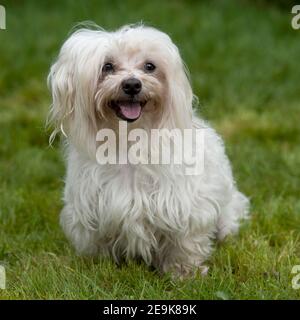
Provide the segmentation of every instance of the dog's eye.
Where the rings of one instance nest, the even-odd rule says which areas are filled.
[[[112,63],[107,63],[103,66],[102,71],[102,72],[106,73],[110,73],[114,71],[114,67]]]
[[[146,72],[152,72],[154,71],[156,67],[153,63],[147,62],[146,64],[145,62],[144,69]]]

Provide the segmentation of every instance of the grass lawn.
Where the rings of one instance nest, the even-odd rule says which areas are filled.
[[[7,274],[7,290],[0,290],[0,299],[221,299],[300,299],[300,291],[292,288],[292,267],[300,263],[300,99],[299,82],[300,32],[291,28],[291,7],[266,4],[261,1],[174,1],[57,1],[0,1],[6,7],[7,31],[0,31],[0,264],[5,266]],[[108,260],[77,257],[65,238],[58,223],[63,185],[64,167],[58,141],[52,149],[48,145],[48,134],[43,127],[51,99],[46,86],[47,72],[69,30],[75,23],[84,20],[93,20],[107,29],[142,20],[169,33],[179,47],[192,75],[193,88],[200,100],[200,114],[211,122],[224,138],[239,188],[251,198],[252,219],[243,226],[239,236],[219,245],[209,262],[210,270],[206,277],[174,282],[169,275],[161,277],[141,264],[131,263],[118,267]]]

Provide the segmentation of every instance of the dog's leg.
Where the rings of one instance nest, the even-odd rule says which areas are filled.
[[[75,210],[72,205],[66,205],[63,209],[61,213],[60,219],[60,223],[67,237],[71,242],[74,246],[78,254],[90,255],[94,255],[98,253],[98,248],[96,244],[96,233],[94,230],[90,230],[85,227],[78,218]]]
[[[239,227],[239,223],[241,219],[246,219],[248,215],[249,204],[249,200],[240,192],[236,191],[233,195],[231,202],[227,206],[223,208],[218,220],[217,235],[218,240],[222,241],[227,235],[232,234],[237,234]]]
[[[183,278],[193,276],[197,274],[205,275],[209,268],[203,265],[204,261],[209,257],[212,251],[211,242],[211,238],[208,234],[204,235],[205,234],[199,235],[200,234],[192,236],[185,236],[177,237],[164,243],[156,257],[156,267],[164,273],[170,271],[175,278]]]

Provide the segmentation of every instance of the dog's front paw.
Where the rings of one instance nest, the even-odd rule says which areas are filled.
[[[198,275],[205,276],[207,275],[209,268],[209,267],[203,265],[199,266],[195,266],[187,265],[177,263],[172,266],[170,266],[168,272],[170,272],[173,279],[176,280],[182,280],[195,277]]]

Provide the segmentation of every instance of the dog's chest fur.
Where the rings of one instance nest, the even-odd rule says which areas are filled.
[[[73,217],[97,239],[95,242],[106,243],[106,248],[101,249],[121,251],[125,248],[127,255],[136,255],[140,246],[144,261],[151,257],[151,251],[158,247],[162,236],[173,238],[182,237],[187,231],[191,232],[195,227],[199,232],[199,226],[204,229],[208,229],[216,223],[218,211],[214,200],[204,196],[211,186],[202,179],[198,178],[185,176],[183,172],[167,166],[143,165],[100,165],[83,159],[75,150],[71,150],[69,154],[65,194],[65,202],[73,204]]]

